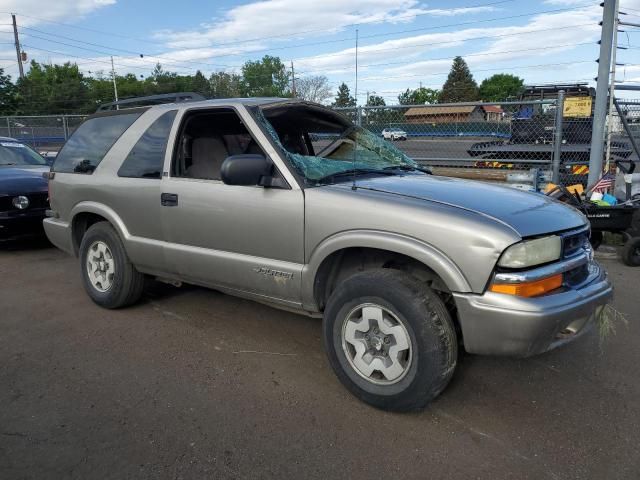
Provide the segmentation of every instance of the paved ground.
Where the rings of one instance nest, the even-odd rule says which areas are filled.
[[[629,323],[601,345],[595,332],[560,350],[527,361],[465,356],[448,390],[423,413],[389,414],[366,406],[350,396],[331,373],[320,343],[320,322],[202,289],[158,287],[138,306],[117,312],[95,307],[81,289],[77,261],[52,248],[34,247],[21,250],[0,250],[0,478],[154,478],[324,478],[637,479],[640,474],[640,328],[638,321],[638,288],[640,269],[631,269],[614,260],[604,260],[617,286],[616,307],[629,316]]]

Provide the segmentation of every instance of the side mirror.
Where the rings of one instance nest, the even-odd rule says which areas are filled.
[[[234,155],[226,158],[221,167],[221,179],[224,183],[229,185],[252,186],[261,186],[266,188],[283,189],[287,189],[290,187],[280,174],[274,175],[274,167],[271,160],[259,154],[243,154],[241,155]]]
[[[271,173],[273,168],[271,161],[262,155],[256,154],[244,154],[240,155],[235,155],[227,157],[222,164],[221,169],[221,179],[225,184],[247,186],[263,185],[265,177],[271,177]]]

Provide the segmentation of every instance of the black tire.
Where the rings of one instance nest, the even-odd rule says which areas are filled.
[[[640,266],[640,237],[630,237],[624,245],[622,252],[622,262],[629,266],[636,267]]]
[[[400,271],[388,269],[377,269],[355,274],[338,285],[328,301],[323,320],[323,339],[330,363],[339,379],[351,393],[363,401],[378,408],[395,411],[409,411],[422,408],[439,395],[448,384],[455,370],[458,353],[458,344],[455,329],[450,315],[441,299],[425,284]],[[403,325],[411,340],[411,360],[407,362],[405,373],[396,383],[379,385],[365,378],[356,369],[348,358],[343,347],[343,327],[350,312],[362,304],[379,305],[393,314]]]
[[[139,300],[143,292],[145,276],[136,270],[128,258],[121,238],[112,226],[106,221],[93,224],[84,234],[80,247],[80,259],[81,273],[85,289],[93,301],[102,307],[113,309],[124,307],[133,304]],[[99,241],[104,243],[109,249],[113,257],[113,262],[115,266],[111,286],[107,291],[101,291],[92,284],[87,269],[87,259],[90,247]]]
[[[598,231],[592,231],[591,234],[590,239],[590,243],[593,249],[597,250],[602,243],[603,237],[603,236],[602,232]]]

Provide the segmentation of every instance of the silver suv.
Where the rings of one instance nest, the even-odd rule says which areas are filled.
[[[460,348],[475,354],[527,356],[546,351],[582,334],[613,294],[606,274],[593,259],[589,243],[589,224],[580,212],[543,196],[487,184],[434,176],[379,136],[353,125],[346,117],[320,105],[285,99],[234,99],[183,103],[109,111],[93,115],[78,128],[60,152],[49,174],[51,211],[44,224],[49,239],[60,248],[80,258],[80,270],[87,293],[98,304],[110,309],[128,306],[141,298],[145,276],[200,285],[321,318],[324,342],[331,366],[347,388],[366,403],[391,410],[410,410],[424,406],[444,389],[454,373]]]

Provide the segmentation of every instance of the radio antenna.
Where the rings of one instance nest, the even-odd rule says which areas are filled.
[[[360,125],[360,108],[358,105],[358,41],[359,31],[360,30],[356,29],[355,44],[355,100],[356,112],[355,110],[356,118],[356,125]],[[352,190],[356,190],[356,168],[357,146],[358,132],[356,129],[354,136],[354,142],[353,165]]]

